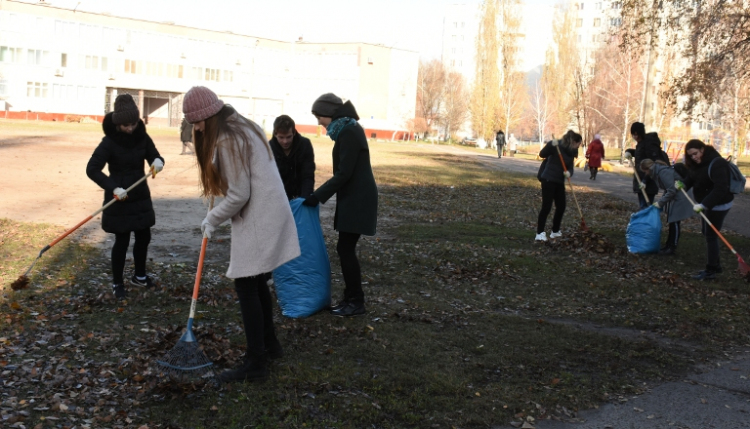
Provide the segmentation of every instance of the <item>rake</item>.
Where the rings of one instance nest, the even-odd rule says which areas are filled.
[[[570,189],[581,219],[581,223],[580,227],[582,231],[589,231],[587,226],[579,204],[576,197],[570,177],[567,178]],[[555,146],[557,150],[564,172],[568,171],[559,147],[560,146]]]
[[[714,231],[717,235],[737,258],[738,260],[738,269],[741,275],[750,281],[750,267],[743,259],[739,253],[735,251],[735,250],[719,231],[709,220],[702,210],[701,212],[699,212],[703,219]],[[682,187],[681,190],[692,205],[696,205],[696,204],[686,191]]]
[[[10,285],[13,290],[20,290],[25,288],[28,286],[29,280],[28,275],[37,261],[41,258],[44,253],[59,242],[113,204],[118,200],[115,197],[106,204],[74,226],[56,238],[42,249],[37,257],[23,275],[19,276],[19,278]],[[153,173],[148,173],[125,190],[129,192],[145,180]]]
[[[633,168],[634,170],[634,175],[638,183],[639,187],[639,188],[643,194],[645,201],[649,204],[651,203],[646,192],[645,187],[642,186],[642,182],[638,174],[636,165],[635,164]]]
[[[171,379],[181,382],[214,377],[213,364],[200,347],[192,330],[206,250],[208,238],[204,233],[202,241],[191,303],[187,328],[177,343],[161,360],[156,362],[164,369]],[[213,206],[213,199],[209,206],[209,212]]]

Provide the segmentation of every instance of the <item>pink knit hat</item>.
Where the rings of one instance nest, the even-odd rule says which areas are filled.
[[[188,91],[183,100],[183,112],[188,122],[192,124],[202,121],[215,115],[219,112],[224,105],[224,102],[218,98],[214,92],[208,88],[203,86],[195,86]]]

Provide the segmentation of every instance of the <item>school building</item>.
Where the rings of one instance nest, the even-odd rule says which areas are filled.
[[[137,100],[144,122],[153,126],[178,126],[182,119],[182,98],[189,88],[196,85],[208,86],[241,113],[270,131],[275,116],[289,114],[304,132],[316,132],[316,120],[310,111],[313,101],[323,93],[332,92],[354,103],[369,138],[404,139],[411,137],[406,127],[407,121],[414,118],[419,55],[415,52],[364,43],[308,43],[304,41],[287,42],[231,33],[65,9],[42,3],[34,4],[11,0],[0,0],[0,118],[70,121],[88,117],[99,120],[112,109],[117,94],[129,93]]]

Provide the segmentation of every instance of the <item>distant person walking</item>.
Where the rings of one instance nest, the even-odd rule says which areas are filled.
[[[694,214],[692,209],[692,205],[684,194],[676,188],[676,183],[684,179],[673,167],[669,166],[663,161],[659,160],[655,161],[646,159],[641,162],[640,168],[649,178],[653,179],[659,188],[665,191],[659,200],[653,203],[653,206],[663,210],[667,215],[667,220],[669,227],[668,237],[664,246],[660,249],[659,254],[664,255],[671,255],[675,254],[680,237],[680,222],[690,217]]]
[[[184,117],[180,127],[181,138],[182,144],[182,151],[179,155],[193,154],[194,150],[192,141],[193,139],[193,125],[188,122]]]
[[[356,255],[356,245],[361,235],[375,236],[377,222],[378,192],[370,161],[370,154],[366,136],[363,129],[357,121],[359,117],[351,101],[343,102],[341,98],[331,93],[321,95],[313,104],[312,111],[319,124],[325,127],[328,135],[335,143],[332,150],[333,166],[333,176],[305,199],[303,205],[315,206],[319,203],[325,203],[336,193],[336,205],[333,228],[339,232],[337,247],[345,287],[343,299],[330,309],[333,316],[347,317],[365,314],[365,296],[362,286],[360,265]]]
[[[733,195],[730,191],[730,171],[728,163],[718,152],[714,147],[695,139],[687,142],[685,146],[685,164],[690,174],[683,183],[677,183],[678,189],[683,186],[687,189],[693,189],[696,204],[692,209],[697,213],[703,212],[710,222],[720,231],[725,218],[733,204]],[[718,236],[710,226],[702,219],[702,233],[705,237],[707,253],[707,266],[692,278],[699,280],[712,280],[723,271],[720,262],[720,248]]]
[[[111,253],[111,264],[113,280],[113,293],[117,299],[124,299],[127,295],[123,278],[126,256],[130,241],[131,232],[134,236],[133,257],[135,271],[129,282],[133,285],[149,288],[155,286],[146,271],[148,247],[151,240],[151,228],[156,222],[149,188],[145,180],[129,192],[125,190],[144,176],[144,161],[148,163],[153,177],[163,169],[164,161],[147,132],[144,122],[139,118],[139,110],[130,94],[119,94],[115,100],[114,111],[105,115],[102,125],[105,135],[88,162],[86,170],[87,176],[104,190],[104,204],[115,198],[118,202],[105,209],[102,215],[102,230],[115,235],[115,241]],[[108,166],[109,176],[103,173],[104,165]]]
[[[581,135],[570,130],[559,140],[552,140],[543,147],[539,154],[544,160],[540,166],[538,177],[541,183],[542,195],[542,206],[538,216],[538,223],[535,241],[547,241],[545,229],[546,221],[554,202],[555,212],[553,219],[552,232],[548,238],[554,239],[562,236],[561,229],[561,224],[566,205],[565,180],[573,175],[574,162],[578,155],[578,150],[582,141]],[[567,171],[562,166],[560,155],[562,155]]]
[[[505,135],[503,131],[499,130],[496,135],[496,146],[498,154],[498,158],[502,158],[504,147],[506,142],[505,141]]]
[[[588,146],[585,157],[588,161],[588,165],[590,172],[590,180],[596,180],[597,173],[602,164],[602,161],[605,157],[605,150],[599,134],[596,134],[593,141]]]

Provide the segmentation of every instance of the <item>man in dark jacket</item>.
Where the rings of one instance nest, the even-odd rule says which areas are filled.
[[[502,156],[505,144],[505,135],[503,131],[499,130],[496,135],[496,146],[498,154],[498,158],[501,158]]]
[[[658,187],[654,180],[650,179],[640,168],[640,162],[645,159],[657,160],[661,160],[661,142],[656,131],[646,134],[644,124],[639,122],[634,122],[631,126],[631,137],[637,142],[634,155],[635,167],[635,174],[637,174],[642,184],[640,186],[637,178],[633,177],[633,190],[638,196],[640,209],[646,208],[653,202],[655,197],[658,192]],[[646,201],[640,189],[643,185],[649,201]]]
[[[314,183],[315,165],[313,148],[310,140],[300,135],[296,130],[294,121],[288,115],[281,115],[274,120],[273,138],[269,141],[287,196],[289,200],[300,197],[305,198],[313,193]]]
[[[191,154],[194,152],[192,145],[192,139],[193,125],[188,122],[184,117],[180,127],[182,146],[182,151],[180,155]]]

